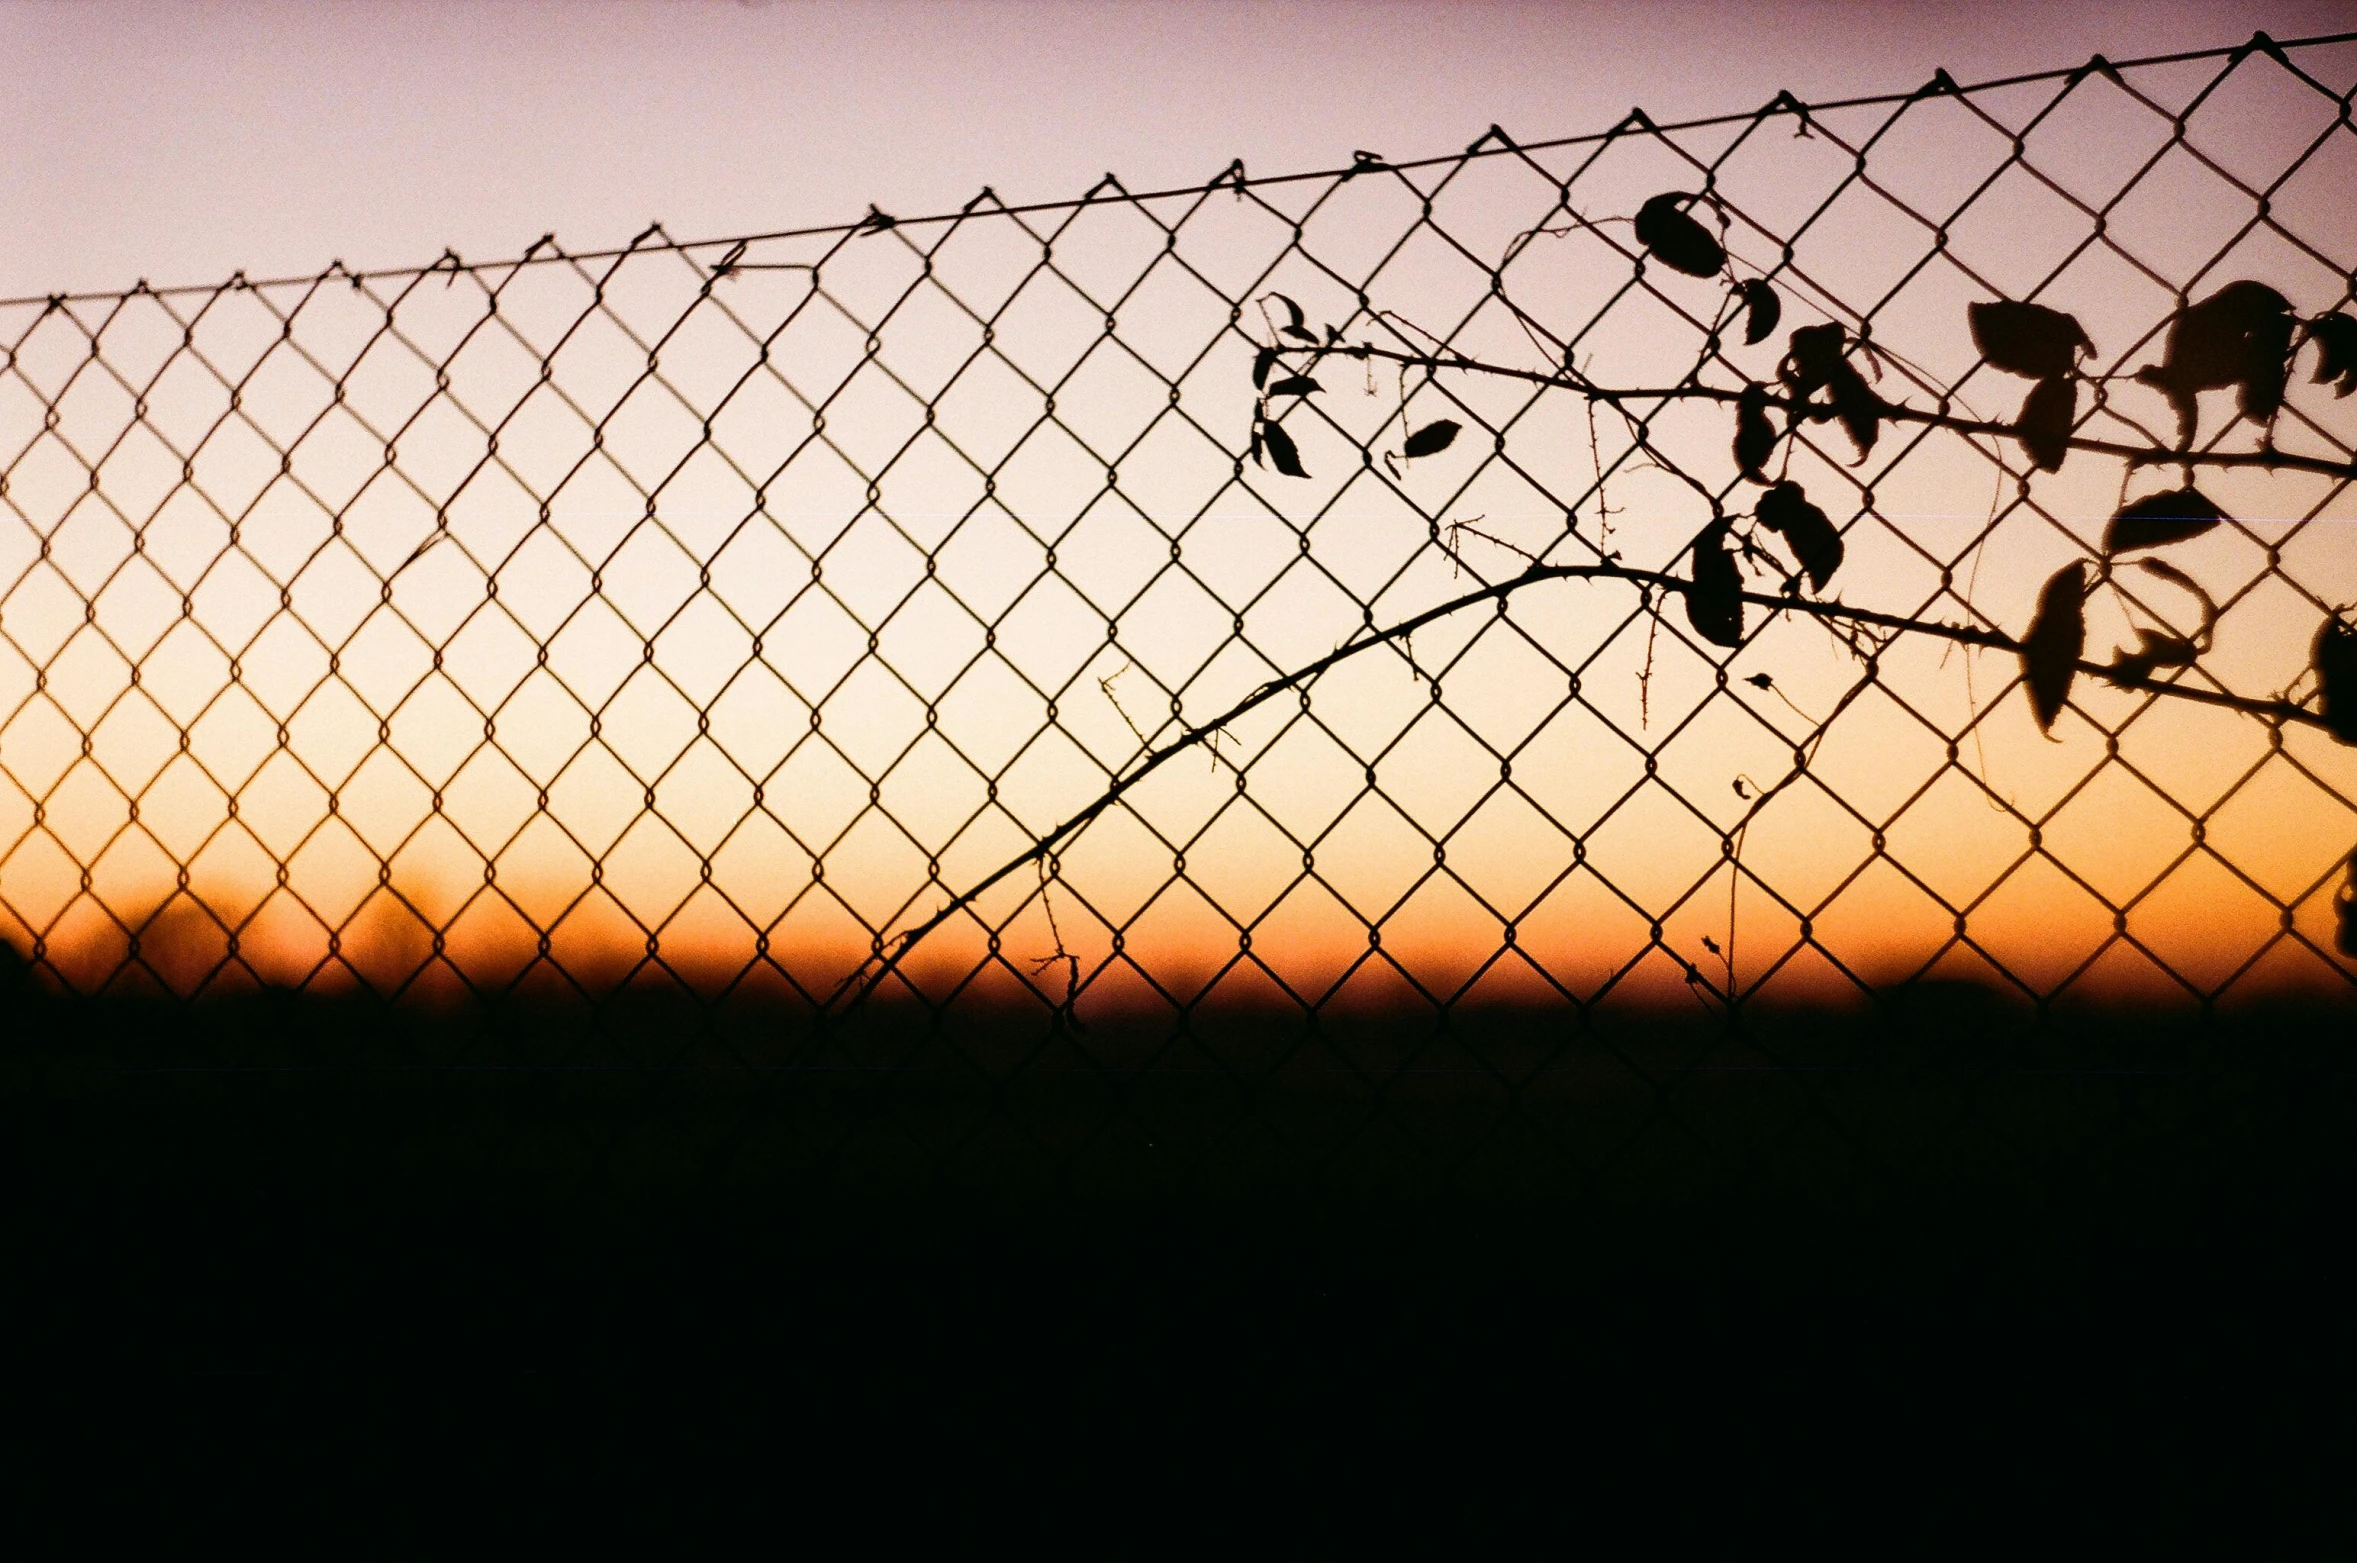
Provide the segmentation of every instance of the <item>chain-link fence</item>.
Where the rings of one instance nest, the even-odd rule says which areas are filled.
[[[2347,1001],[2334,898],[2357,835],[2357,758],[2319,714],[2318,629],[2357,597],[2350,482],[2357,408],[2304,373],[2337,339],[2304,326],[2280,413],[2235,419],[2229,378],[2208,380],[2189,447],[2150,376],[2186,306],[2250,278],[2318,321],[2357,297],[2357,42],[2243,48],[1717,118],[1525,143],[1494,127],[1458,155],[1132,193],[1110,175],[1082,198],[695,243],[650,228],[622,251],[570,254],[551,236],[518,258],[0,303],[0,926],[42,1014],[149,1016],[121,1066],[512,1067],[589,1080],[621,1117],[577,1143],[502,1115],[486,1140],[554,1168],[645,1158],[702,1178],[776,1157],[862,1168],[878,1120],[931,1171],[1011,1147],[1054,1178],[1112,1147],[1184,1179],[1251,1153],[1321,1169],[1394,1139],[1459,1174],[1507,1151],[1594,1171],[1665,1123],[1714,1152],[1737,1127],[1871,1163],[1922,1137],[1823,1083],[1892,1014],[1927,1005],[1912,1035],[1966,1051],[2009,1008],[2048,1025],[2040,1068],[2082,1058],[2050,1029],[2080,1001],[2109,1017]],[[1747,521],[1769,475],[1729,445],[1745,386],[1810,395],[1801,331],[1830,326],[1878,415],[1793,408],[1774,472],[1830,519],[1837,544]],[[2024,447],[2020,379],[1976,338],[1966,306],[2004,298],[2069,312],[2067,461]],[[2021,680],[2040,583],[2092,556],[2111,594],[2085,608],[2083,669],[2049,728]],[[2182,480],[2224,512],[2142,570],[2102,538],[2110,517]],[[1694,601],[1720,537],[1755,592],[1724,635]],[[1639,215],[1664,191],[1726,262],[1706,277]],[[2003,1116],[1983,1084],[1938,1132],[1970,1137]],[[2094,676],[2113,645],[2159,658],[2125,679]]]

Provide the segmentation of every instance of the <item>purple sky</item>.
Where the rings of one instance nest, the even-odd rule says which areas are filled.
[[[1909,88],[1941,65],[1965,80],[2078,60],[2237,42],[2259,26],[2283,37],[2357,26],[2349,0],[2075,4],[1581,3],[977,0],[961,3],[420,3],[47,4],[0,0],[12,149],[0,162],[0,296],[318,269],[333,257],[366,266],[514,252],[549,230],[576,247],[616,244],[658,217],[682,238],[840,220],[875,202],[900,213],[957,206],[987,182],[1009,197],[1069,196],[1112,169],[1134,188],[1200,181],[1240,154],[1257,173],[1334,164],[1358,147],[1406,157],[1461,147],[1493,121],[1528,139],[1600,128],[1637,102],[1661,117],[1741,109],[1786,87],[1811,98]]]

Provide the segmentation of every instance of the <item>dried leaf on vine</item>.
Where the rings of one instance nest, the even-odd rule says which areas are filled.
[[[2235,386],[2239,410],[2256,421],[2268,421],[2280,409],[2297,321],[2287,300],[2272,288],[2253,281],[2237,281],[2174,315],[2161,364],[2138,369],[2136,379],[2165,393],[2178,416],[2180,443],[2190,443],[2198,425],[2198,391]]]
[[[1302,307],[1289,297],[1280,293],[1272,293],[1271,296],[1284,306],[1288,317],[1287,323],[1279,328],[1282,334],[1315,345],[1318,341],[1317,336],[1306,328],[1306,318]]]
[[[2037,612],[2020,648],[2023,673],[2035,718],[2042,732],[2048,732],[2067,699],[2084,645],[2085,564],[2076,560],[2052,576],[2041,591]]]
[[[1729,547],[1729,527],[1724,520],[1713,520],[1697,535],[1692,546],[1692,587],[1684,594],[1686,613],[1692,625],[1707,641],[1730,648],[1742,644],[1742,581],[1735,558]]]
[[[1782,311],[1781,300],[1774,288],[1764,279],[1753,279],[1741,283],[1739,292],[1744,304],[1746,321],[1744,341],[1748,345],[1756,345],[1768,338],[1778,326]]]
[[[2312,377],[2312,384],[2335,382],[2335,397],[2346,397],[2357,388],[2357,317],[2334,312],[2307,322],[2305,336],[2319,348],[2317,364]]]
[[[1408,435],[1403,445],[1403,455],[1411,460],[1435,454],[1447,448],[1461,431],[1461,425],[1450,419],[1440,419],[1432,422]]]
[[[1668,192],[1649,199],[1641,207],[1635,219],[1635,235],[1648,251],[1674,269],[1699,278],[1717,275],[1725,267],[1725,252],[1716,238],[1683,208],[1700,197],[1684,192]]]
[[[1322,386],[1312,378],[1305,376],[1288,376],[1267,387],[1268,396],[1303,396],[1322,390]]]
[[[2217,603],[2198,582],[2181,570],[2159,558],[2148,558],[2137,562],[2141,569],[2185,591],[2196,599],[2200,605],[2202,616],[2200,627],[2193,638],[2197,651],[2208,649],[2218,616]]]
[[[1859,462],[1871,452],[1878,438],[1879,424],[1886,404],[1849,363],[1843,361],[1837,364],[1829,382],[1833,410],[1857,448]]]
[[[2125,506],[2107,525],[2101,545],[2107,555],[2173,544],[2204,534],[2227,518],[2208,498],[2191,486],[2146,496]]]
[[[2252,335],[2251,366],[2238,391],[2237,406],[2244,416],[2261,423],[2271,422],[2281,409],[2288,380],[2296,321],[2289,313],[2267,321]]]
[[[2357,630],[2336,616],[2326,618],[2312,644],[2312,668],[2321,693],[2320,714],[2331,734],[2342,743],[2357,744]]]
[[[1773,453],[1777,437],[1767,414],[1767,393],[1765,387],[1755,383],[1746,386],[1738,399],[1736,430],[1733,442],[1733,455],[1741,476],[1751,481],[1765,482],[1764,465]]]
[[[2035,468],[2049,472],[2058,471],[2068,454],[2068,441],[2075,422],[2077,387],[2075,380],[2060,377],[2041,380],[2026,397],[2014,430]]]
[[[1805,397],[1826,386],[1846,365],[1843,353],[1845,334],[1838,322],[1798,328],[1789,335],[1787,355],[1779,366],[1779,375],[1795,396]]]
[[[2110,681],[2125,687],[2141,687],[2148,683],[2153,672],[2159,667],[2188,667],[2194,663],[2199,651],[2192,639],[2162,634],[2149,630],[2139,630],[2140,644],[2136,652],[2116,651],[2107,673]]]
[[[1968,318],[1974,343],[1990,366],[2032,379],[2049,380],[2072,375],[2080,353],[2093,354],[2094,347],[2080,322],[2070,314],[2033,304],[2005,301],[1969,304]]]
[[[2188,667],[2193,665],[2199,654],[2199,649],[2194,640],[2188,637],[2161,634],[2150,630],[2140,630],[2140,655],[2150,659],[2156,667]]]
[[[1289,434],[1277,423],[1264,422],[1260,429],[1270,461],[1281,474],[1302,478],[1310,476],[1302,466],[1297,446]]]
[[[1269,376],[1278,359],[1278,349],[1265,347],[1258,350],[1255,356],[1252,373],[1253,382],[1256,388],[1265,387]]]
[[[1845,558],[1845,546],[1840,533],[1823,511],[1807,500],[1800,484],[1787,481],[1775,484],[1760,498],[1754,513],[1761,524],[1785,539],[1815,589],[1822,592]]]

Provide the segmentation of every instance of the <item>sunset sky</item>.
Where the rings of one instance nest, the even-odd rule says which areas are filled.
[[[1599,128],[1640,103],[1659,119],[1740,111],[1788,89],[1809,100],[1913,89],[1939,66],[1968,81],[2086,59],[2220,46],[2264,28],[2280,39],[2357,25],[2347,0],[1811,3],[1609,3],[1023,0],[627,4],[609,3],[60,4],[0,2],[11,146],[0,167],[0,295],[313,272],[338,256],[355,267],[407,264],[450,247],[469,258],[514,252],[552,230],[576,249],[620,244],[655,219],[683,238],[844,221],[873,202],[894,213],[953,210],[987,184],[1009,200],[1068,197],[1112,170],[1133,190],[1202,182],[1241,156],[1255,172],[1338,166],[1359,148],[1401,158],[1462,148],[1494,122],[1525,141]]]
[[[540,935],[577,972],[619,971],[647,951],[724,978],[757,946],[821,986],[892,928],[986,871],[1094,795],[1175,712],[1193,723],[1345,638],[1517,569],[1516,548],[1666,566],[1709,514],[1608,419],[1598,445],[1568,397],[1505,381],[1416,390],[1416,410],[1514,428],[1510,472],[1481,433],[1381,484],[1350,443],[1398,445],[1393,388],[1329,363],[1325,400],[1290,417],[1315,477],[1230,476],[1249,429],[1251,350],[1210,285],[1285,289],[1322,321],[1353,315],[1346,277],[1401,244],[1372,301],[1507,363],[1536,340],[1485,308],[1489,263],[1549,209],[1585,151],[1475,164],[1434,203],[1439,239],[1395,179],[1340,187],[1290,248],[1306,187],[1151,208],[1180,238],[1116,208],[1084,214],[1035,284],[1043,242],[1010,224],[922,225],[989,185],[1006,201],[1076,196],[1110,170],[1136,193],[1202,182],[1240,156],[1254,176],[1459,151],[1495,121],[1525,142],[1602,130],[1640,103],[1659,121],[2012,72],[2357,25],[2348,5],[656,5],[0,6],[21,154],[0,161],[0,470],[0,770],[0,935],[99,981],[147,916],[166,983],[201,977],[228,922],[264,977],[301,981],[329,950],[389,984],[441,945],[491,978],[527,967]],[[1725,664],[1644,629],[1625,585],[1552,586],[1358,662],[1235,728],[1231,752],[1187,756],[1067,851],[1048,903],[1033,875],[987,903],[1021,966],[1066,947],[1134,998],[1116,949],[1179,991],[1236,955],[1238,917],[1274,976],[1312,994],[1383,942],[1421,980],[1452,990],[1512,940],[1555,980],[1589,991],[1658,935],[1670,950],[1631,983],[1675,996],[1681,962],[1735,945],[1746,984],[1787,951],[1791,995],[1918,971],[1970,904],[1979,948],[2038,990],[2065,983],[2124,924],[2166,966],[2214,986],[2295,921],[2329,946],[2331,866],[2357,842],[2353,750],[2183,708],[2144,713],[2118,740],[2075,713],[2042,738],[2017,692],[1944,758],[2013,659],[1906,644],[1852,709],[1859,664],[1812,622],[1776,622]],[[2269,234],[2218,171],[2171,153],[2106,220],[2133,266],[2071,249],[2086,220],[2017,170],[1956,219],[1954,259],[1916,272],[1926,227],[1877,194],[1807,217],[1853,166],[1828,140],[1763,132],[1725,165],[1743,275],[1781,265],[1770,232],[1806,230],[1782,279],[1791,327],[1870,301],[1906,400],[1971,368],[1966,301],[2032,289],[2088,326],[2120,420],[2153,419],[2159,398],[2128,380],[2177,285],[2263,275],[2305,312],[2340,305],[2357,232],[2346,181],[2357,143],[2326,109],[2328,152],[2276,191]],[[2022,489],[1963,438],[1887,444],[1867,468],[1827,429],[1790,472],[1850,530],[1845,601],[1952,618],[1962,596],[2018,634],[2042,580],[2157,477],[2088,455]],[[2202,482],[2251,531],[2223,530],[2170,555],[2227,606],[2207,672],[2260,696],[2300,676],[2319,609],[2357,596],[2346,485],[2244,472]],[[550,231],[572,252],[626,244],[653,219],[683,243],[850,221],[873,204],[910,221],[895,235],[775,239],[705,298],[718,249],[448,278],[79,302],[57,316],[41,296],[428,263],[511,259]],[[1657,272],[1579,347],[1600,383],[1645,384],[1691,357],[1720,285]],[[1883,188],[1942,214],[2005,160],[2008,138],[1955,105],[1928,105],[1873,153]],[[2096,202],[2167,142],[2165,122],[2099,88],[2032,136],[2038,165]],[[1525,319],[1567,341],[1630,275],[1626,257],[1589,232],[1532,245],[1504,273]],[[2320,98],[2253,90],[2203,109],[2201,153],[2262,183],[2306,155]],[[1578,172],[1578,208],[1622,215],[1693,167],[1640,140]],[[1713,486],[1733,483],[1723,409],[1661,413],[1653,449]],[[1805,781],[1743,828],[1751,895],[1730,914],[1721,836],[1839,706]],[[2357,405],[2302,386],[2286,446],[2346,449]],[[983,953],[979,930],[953,929],[914,965],[946,984]],[[1959,393],[1979,416],[2010,418],[2025,385],[1984,367]],[[2154,968],[2116,946],[2093,990],[2149,992]],[[1482,992],[1521,999],[1549,990],[1517,954]],[[2090,657],[2154,621],[2099,606]],[[1431,529],[1454,520],[1501,537],[1448,558]],[[1781,337],[1712,371],[1770,380]],[[2136,697],[2081,685],[2086,712],[2117,721]],[[2266,981],[2298,987],[2330,976],[2306,955]],[[2142,576],[2138,612],[2189,610]],[[1609,512],[1583,496],[1618,455]],[[1116,296],[1124,358],[1098,347]],[[1325,883],[1294,883],[1313,838]],[[116,381],[83,370],[93,333]]]

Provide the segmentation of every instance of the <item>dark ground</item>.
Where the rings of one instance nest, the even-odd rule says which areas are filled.
[[[1489,1010],[1381,1018],[1228,1012],[1096,1020],[1076,1037],[1040,1010],[879,1008],[831,1033],[788,1011],[625,993],[596,1011],[536,999],[494,1011],[407,1012],[271,994],[192,1007],[45,997],[18,982],[0,1043],[8,1352],[18,1373],[88,1382],[127,1372],[230,1387],[328,1376],[414,1383],[796,1382],[814,1401],[933,1426],[951,1403],[985,1444],[1005,1418],[1044,1405],[1207,1419],[1238,1447],[1404,1438],[1525,1459],[1566,1426],[1604,1435],[1642,1418],[1716,1460],[1778,1457],[1802,1419],[1833,1415],[1891,1459],[1924,1436],[1958,1437],[2053,1472],[2108,1448],[2267,1450],[2289,1480],[2345,1444],[2352,1360],[2346,1254],[2357,1159],[2357,1015],[2324,1007],[2040,1016],[1977,989],[1919,990],[1862,1013],[1747,1011],[1738,1030],[1692,1011]]]

